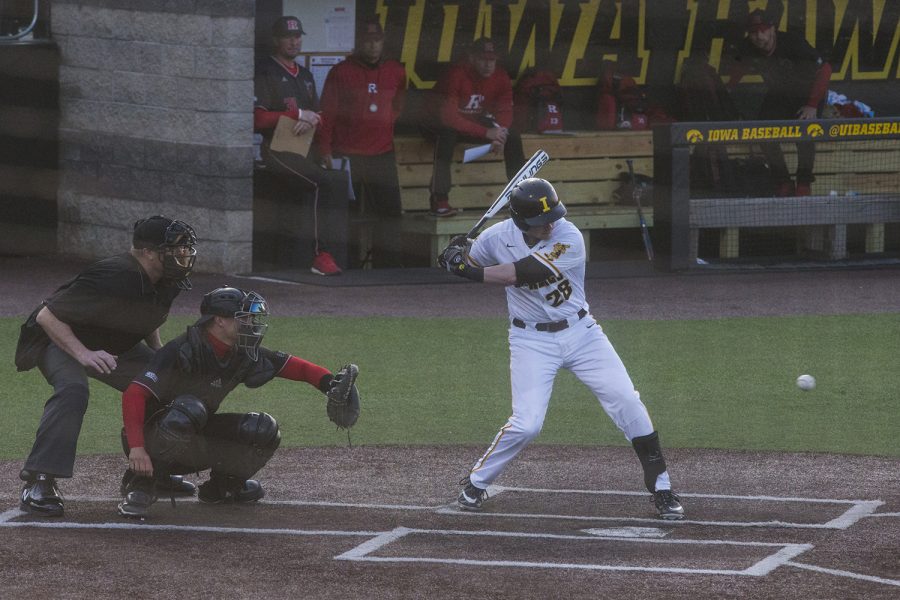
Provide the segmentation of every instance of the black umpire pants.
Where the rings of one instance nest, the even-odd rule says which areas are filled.
[[[451,128],[443,127],[425,130],[435,139],[434,164],[430,191],[433,196],[448,196],[451,186],[451,165],[455,147],[459,142],[483,144],[488,142],[488,140],[466,136]],[[510,129],[504,149],[504,158],[507,178],[512,179],[525,162],[523,147],[520,133]]]
[[[313,208],[313,221],[311,225],[300,222],[292,222],[291,215],[284,215],[286,221],[290,223],[294,234],[299,237],[302,231],[312,231],[313,254],[326,250],[331,253],[339,266],[344,267],[347,263],[347,248],[349,203],[348,192],[350,185],[345,171],[324,169],[313,161],[298,154],[287,152],[278,152],[265,149],[263,153],[264,162],[268,170],[280,176],[290,189],[296,192],[298,204],[301,199],[311,199]]]
[[[398,222],[402,213],[402,205],[395,152],[391,151],[380,155],[345,155],[349,160],[354,192],[365,218],[372,220],[372,266],[377,267],[403,267],[402,248],[402,238],[399,234]]]
[[[53,394],[46,402],[32,449],[22,470],[34,473],[44,473],[61,478],[72,477],[78,439],[89,399],[89,376],[119,391],[124,391],[131,381],[145,369],[154,351],[142,342],[126,352],[118,355],[116,369],[109,375],[96,373],[83,367],[78,361],[51,342],[42,353],[38,361],[38,368],[53,389]]]

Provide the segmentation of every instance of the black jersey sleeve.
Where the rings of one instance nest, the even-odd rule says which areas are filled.
[[[136,377],[133,382],[147,389],[159,400],[163,400],[169,396],[168,392],[173,382],[175,369],[177,369],[180,346],[184,341],[182,335],[166,344],[154,354],[144,372]]]
[[[288,354],[278,351],[273,351],[261,346],[259,350],[259,357],[252,369],[250,369],[244,379],[244,384],[249,388],[255,388],[260,387],[273,379],[284,367],[290,356]]]

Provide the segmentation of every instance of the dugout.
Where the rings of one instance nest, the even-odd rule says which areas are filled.
[[[677,270],[749,265],[808,264],[849,264],[857,261],[900,265],[900,118],[858,120],[778,121],[680,123],[654,131],[655,188],[654,193],[655,236],[665,268]],[[759,152],[759,144],[779,144],[790,172],[797,170],[797,144],[813,144],[816,155],[810,196],[774,197],[772,175]]]
[[[21,32],[36,4],[42,11],[31,40],[0,42],[3,68],[14,74],[0,86],[0,170],[0,238],[5,252],[48,253],[59,247],[78,257],[95,258],[118,252],[128,240],[128,224],[151,211],[186,219],[202,233],[204,248],[198,271],[250,272],[261,239],[256,221],[273,220],[255,211],[252,130],[252,68],[254,53],[275,15],[333,6],[323,0],[236,0],[232,2],[118,2],[111,0],[55,0],[0,2],[0,28]],[[597,78],[602,60],[614,60],[619,70],[664,100],[672,96],[688,58],[703,58],[720,74],[727,72],[728,48],[741,34],[741,26],[754,2],[703,3],[660,0],[561,2],[457,0],[404,2],[348,0],[356,21],[377,13],[387,33],[386,54],[403,60],[410,76],[410,103],[399,133],[415,133],[415,115],[442,68],[461,56],[468,41],[487,33],[507,49],[502,66],[515,79],[532,65],[559,73],[566,127],[584,132],[592,128]],[[872,106],[877,116],[900,114],[897,78],[900,56],[895,47],[900,5],[882,0],[844,3],[838,11],[831,3],[768,1],[778,16],[778,29],[798,31],[833,63],[832,88]],[[793,225],[774,227],[738,227],[738,256],[716,255],[722,239],[716,227],[702,228],[697,238],[698,256],[736,265],[756,252],[747,244],[771,231],[786,255],[793,249]],[[865,251],[879,246],[878,223],[848,223],[846,229],[847,256],[889,256],[894,248],[892,223],[884,223],[884,254]],[[595,236],[597,240],[621,240],[632,252],[598,252],[598,256],[641,255],[639,231],[631,226]],[[764,87],[749,77],[740,87],[740,112],[750,114]],[[40,115],[38,129],[27,131],[22,115]],[[31,64],[31,81],[14,73]],[[654,143],[654,152],[674,136],[666,134]],[[656,219],[655,230],[673,225]],[[889,140],[870,140],[875,149]],[[672,184],[660,179],[657,191]],[[679,199],[668,210],[675,215]]]

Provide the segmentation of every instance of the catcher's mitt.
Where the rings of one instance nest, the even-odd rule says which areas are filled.
[[[360,413],[360,399],[355,383],[359,370],[356,364],[348,364],[341,368],[335,375],[330,388],[326,393],[327,399],[327,413],[330,420],[340,428],[351,428],[355,423]]]

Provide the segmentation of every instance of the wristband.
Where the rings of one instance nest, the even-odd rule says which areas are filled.
[[[476,267],[463,263],[453,269],[453,273],[457,275],[471,280],[477,282],[484,282],[484,268]]]

